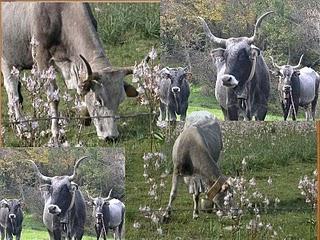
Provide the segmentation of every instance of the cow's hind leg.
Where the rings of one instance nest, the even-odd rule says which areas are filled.
[[[267,113],[267,106],[263,105],[260,105],[257,110],[257,113],[255,119],[259,121],[264,121]]]
[[[169,202],[167,206],[166,211],[163,216],[163,221],[167,221],[169,218],[171,214],[172,204],[176,197],[177,193],[177,189],[180,176],[176,173],[174,171],[172,178],[172,186],[169,199]]]
[[[193,212],[193,219],[197,219],[199,216],[199,198],[200,194],[198,193],[194,193],[193,196],[194,207]]]

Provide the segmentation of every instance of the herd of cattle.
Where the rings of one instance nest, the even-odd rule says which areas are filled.
[[[86,157],[81,157],[75,164],[73,174],[69,176],[59,176],[49,177],[42,174],[35,163],[30,160],[31,163],[39,180],[44,183],[40,188],[41,195],[44,201],[43,218],[43,222],[47,229],[51,240],[72,239],[81,240],[84,233],[84,227],[86,220],[86,202],[82,193],[77,184],[73,181],[76,176],[78,166]],[[93,216],[95,220],[95,228],[97,239],[101,237],[106,240],[109,229],[112,229],[114,233],[114,239],[121,239],[124,220],[125,206],[120,200],[111,197],[112,188],[106,198],[100,197],[94,198],[87,193],[88,200],[87,204],[93,208]],[[6,235],[6,240],[12,240],[14,235],[19,240],[21,235],[23,218],[22,205],[22,201],[18,199],[2,199],[0,202],[0,232],[2,240]]]
[[[31,69],[35,60],[39,71],[43,71],[53,64],[60,70],[68,89],[75,89],[81,97],[94,124],[99,138],[105,140],[117,138],[119,134],[115,120],[119,104],[123,101],[125,94],[130,97],[136,97],[138,93],[135,88],[122,79],[127,75],[133,73],[133,67],[113,68],[108,60],[97,32],[97,23],[88,4],[84,3],[11,3],[4,3],[2,8],[3,22],[3,49],[1,67],[8,99],[8,104],[12,117],[18,122],[25,119],[22,110],[23,99],[21,93],[20,81],[10,73],[13,66],[19,70]],[[198,17],[202,24],[205,33],[219,48],[212,50],[211,56],[217,71],[215,94],[224,115],[225,120],[253,119],[264,120],[267,114],[270,89],[270,80],[269,71],[260,49],[254,45],[257,38],[257,32],[263,19],[274,12],[267,12],[257,20],[253,36],[232,38],[225,39],[214,36],[204,20]],[[279,80],[278,88],[285,121],[290,114],[295,121],[299,106],[306,109],[306,118],[315,118],[315,111],[317,102],[320,77],[313,69],[307,67],[299,69],[302,57],[297,66],[286,65],[282,66],[273,63]],[[163,77],[160,96],[160,119],[176,120],[176,114],[181,114],[181,120],[185,119],[190,91],[187,79],[186,69],[180,68],[164,68],[161,72]],[[49,102],[50,109],[52,140],[57,144],[59,136],[58,112],[59,98],[55,98]],[[59,89],[54,79],[49,82],[47,93],[51,94]],[[27,47],[33,38],[37,40],[38,44],[35,51],[31,51],[31,47]],[[21,123],[17,125],[17,131],[23,131],[25,126]],[[308,112],[311,103],[311,114]]]

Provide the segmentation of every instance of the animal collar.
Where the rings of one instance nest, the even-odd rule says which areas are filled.
[[[216,181],[210,188],[207,192],[208,199],[210,199],[212,201],[216,195],[220,192],[223,185],[224,184],[227,182],[228,178],[224,176],[219,176],[219,177]]]

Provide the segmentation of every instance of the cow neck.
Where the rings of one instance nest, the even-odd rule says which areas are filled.
[[[68,224],[69,220],[69,214],[73,207],[75,202],[75,196],[76,192],[75,194],[76,191],[73,191],[71,202],[63,217],[62,218],[62,223],[64,224]],[[68,220],[65,222],[63,222],[64,219]]]
[[[243,95],[243,93],[247,87],[247,86],[249,83],[253,78],[255,74],[257,60],[257,56],[255,54],[252,59],[252,64],[250,74],[247,80],[243,86],[243,91],[241,93],[235,90],[235,92],[237,96],[237,98],[247,99],[247,93],[246,91]]]

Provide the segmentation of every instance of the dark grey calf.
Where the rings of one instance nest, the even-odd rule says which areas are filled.
[[[176,120],[176,114],[181,116],[181,120],[184,121],[185,119],[188,106],[188,100],[190,93],[189,85],[187,79],[189,75],[187,68],[170,68],[166,67],[161,70],[161,75],[162,75],[161,79],[160,88],[160,117],[159,117],[161,121],[165,120],[174,121]]]
[[[3,199],[0,203],[0,228],[1,240],[2,240],[6,237],[7,240],[12,240],[14,235],[15,237],[16,235],[16,240],[19,240],[21,235],[22,230],[23,214],[21,207],[22,203],[23,202],[19,199],[14,199],[6,200],[8,199]]]

